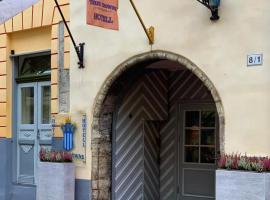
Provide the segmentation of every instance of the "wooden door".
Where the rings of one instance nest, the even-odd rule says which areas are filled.
[[[179,157],[178,163],[179,167],[179,181],[178,179],[179,189],[178,200],[204,200],[215,199],[215,178],[216,160],[218,149],[218,116],[214,105],[202,104],[200,105],[180,105],[179,114]]]

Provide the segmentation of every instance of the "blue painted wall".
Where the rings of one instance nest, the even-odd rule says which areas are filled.
[[[0,200],[5,200],[10,199],[10,191],[9,193],[11,186],[11,139],[0,138],[0,180]]]
[[[15,184],[14,180],[12,184],[12,168],[15,169],[17,168],[12,167],[12,161],[17,154],[12,154],[12,144],[13,144],[11,139],[0,138],[0,200],[36,200],[36,186]],[[76,179],[75,186],[75,200],[91,200],[91,180],[86,180]],[[63,139],[59,138],[53,138],[53,150],[63,150]]]
[[[90,200],[91,198],[91,181],[87,180],[84,180],[76,179],[75,186],[75,200]]]

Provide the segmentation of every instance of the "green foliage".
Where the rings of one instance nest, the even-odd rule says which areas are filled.
[[[240,170],[244,170],[251,171],[252,170],[251,163],[245,158],[247,157],[241,157],[239,161],[238,162],[238,169]]]
[[[231,169],[233,161],[232,162],[232,158],[228,158],[226,161],[225,168],[227,169]]]
[[[261,162],[256,162],[258,163],[254,162],[256,163],[250,163],[251,167],[252,170],[255,171],[259,172],[263,172],[263,166]]]

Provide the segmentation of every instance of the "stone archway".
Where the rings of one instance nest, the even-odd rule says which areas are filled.
[[[188,59],[180,55],[171,52],[159,50],[152,51],[137,55],[120,64],[108,77],[104,82],[96,97],[93,107],[93,118],[91,143],[92,151],[92,200],[110,199],[111,193],[111,167],[112,163],[111,156],[111,136],[112,130],[111,126],[113,117],[112,114],[114,109],[115,103],[113,95],[108,97],[110,90],[119,78],[125,73],[135,68],[139,64],[146,62],[149,62],[157,60],[167,60],[176,62],[188,69],[201,80],[211,93],[216,106],[219,117],[220,148],[220,152],[224,152],[224,128],[225,120],[224,111],[221,99],[214,85],[202,70]]]

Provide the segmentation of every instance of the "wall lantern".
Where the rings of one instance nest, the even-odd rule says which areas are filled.
[[[205,6],[209,9],[210,9],[212,16],[211,15],[210,20],[215,21],[219,19],[218,10],[218,9],[220,5],[220,1],[222,0],[196,0]]]

